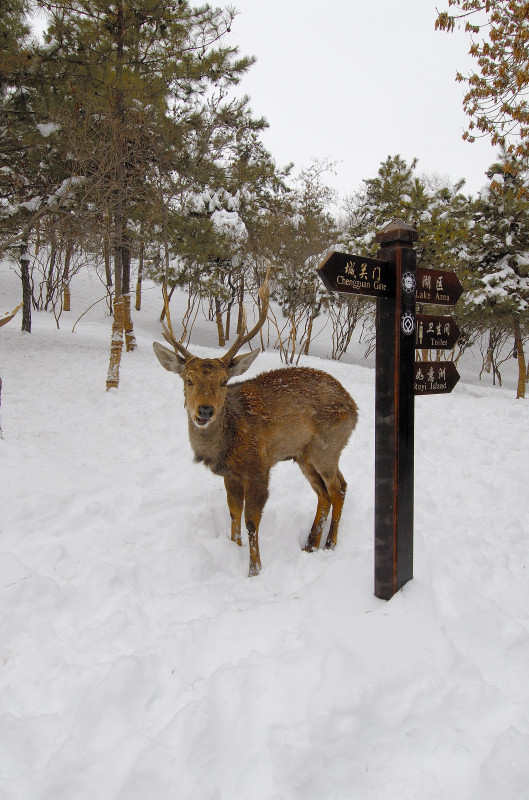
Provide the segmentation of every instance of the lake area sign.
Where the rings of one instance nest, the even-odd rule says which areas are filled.
[[[375,297],[391,297],[395,292],[394,279],[394,273],[389,262],[361,256],[351,255],[333,251],[323,261],[317,271],[323,283],[328,291],[357,294]]]
[[[429,304],[444,305],[451,305],[455,304],[463,292],[463,288],[456,273],[448,271],[417,267],[417,282],[416,301]]]

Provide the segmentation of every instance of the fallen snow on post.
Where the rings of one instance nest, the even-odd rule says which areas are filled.
[[[192,461],[180,381],[160,368],[150,344],[159,334],[160,291],[149,289],[135,321],[139,351],[123,355],[119,390],[104,391],[112,326],[98,305],[70,332],[74,320],[101,292],[97,281],[72,288],[76,309],[58,332],[51,315],[34,315],[31,337],[8,325],[0,333],[3,439],[0,443],[0,797],[15,800],[412,800],[523,800],[529,785],[529,579],[527,513],[529,404],[513,400],[512,388],[498,390],[461,381],[451,395],[416,400],[415,579],[388,603],[373,597],[374,371],[367,366],[309,358],[302,363],[328,370],[346,386],[360,406],[360,423],[343,455],[342,470],[349,484],[337,550],[308,554],[301,551],[316,508],[313,493],[292,462],[276,467],[261,529],[262,574],[247,579],[248,548],[231,544],[223,481]],[[2,266],[0,277],[6,309],[17,305],[17,279]],[[196,329],[197,353],[215,353],[212,323]],[[259,356],[253,371],[280,366],[277,353]]]

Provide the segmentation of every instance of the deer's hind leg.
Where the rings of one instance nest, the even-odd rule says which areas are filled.
[[[309,536],[305,545],[304,550],[308,552],[313,552],[319,548],[321,540],[323,527],[327,518],[331,505],[331,500],[324,481],[314,467],[309,462],[298,461],[301,470],[309,482],[316,493],[318,498],[318,503],[316,513]]]
[[[324,477],[331,501],[332,505],[332,514],[330,527],[325,546],[326,549],[334,549],[337,543],[338,528],[342,512],[347,486],[347,484],[340,470],[337,467],[335,473],[330,478]]]

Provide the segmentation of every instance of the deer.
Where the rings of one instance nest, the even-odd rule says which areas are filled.
[[[324,548],[335,549],[347,485],[338,464],[341,453],[357,423],[358,415],[357,405],[342,385],[328,373],[308,367],[289,367],[272,370],[242,381],[229,383],[231,379],[246,372],[259,354],[259,348],[238,356],[238,351],[260,331],[267,316],[269,301],[269,272],[259,290],[261,305],[259,317],[254,327],[246,333],[246,314],[241,307],[242,320],[236,340],[220,358],[198,358],[173,337],[166,297],[166,324],[162,329],[163,337],[173,349],[169,349],[158,342],[153,342],[153,349],[162,367],[182,377],[184,389],[184,405],[187,411],[189,440],[196,460],[224,479],[231,524],[231,540],[241,547],[241,524],[243,512],[249,543],[249,577],[259,575],[261,568],[258,535],[263,510],[268,497],[270,470],[280,461],[294,460],[318,497],[316,513],[304,550],[310,553],[319,549],[325,523],[332,508],[331,521]]]

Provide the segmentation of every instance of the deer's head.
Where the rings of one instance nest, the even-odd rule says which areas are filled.
[[[183,380],[185,404],[190,421],[199,428],[204,429],[216,419],[225,402],[228,382],[230,378],[243,374],[251,365],[259,353],[259,348],[248,353],[237,355],[238,350],[258,332],[264,323],[267,314],[269,298],[268,273],[265,281],[259,290],[261,301],[261,308],[258,322],[250,332],[245,333],[246,325],[245,313],[243,308],[241,329],[237,339],[227,352],[219,358],[201,358],[194,356],[176,340],[170,331],[163,325],[163,335],[167,342],[172,345],[173,351],[157,342],[153,342],[153,349],[161,365],[167,370],[178,373]]]

